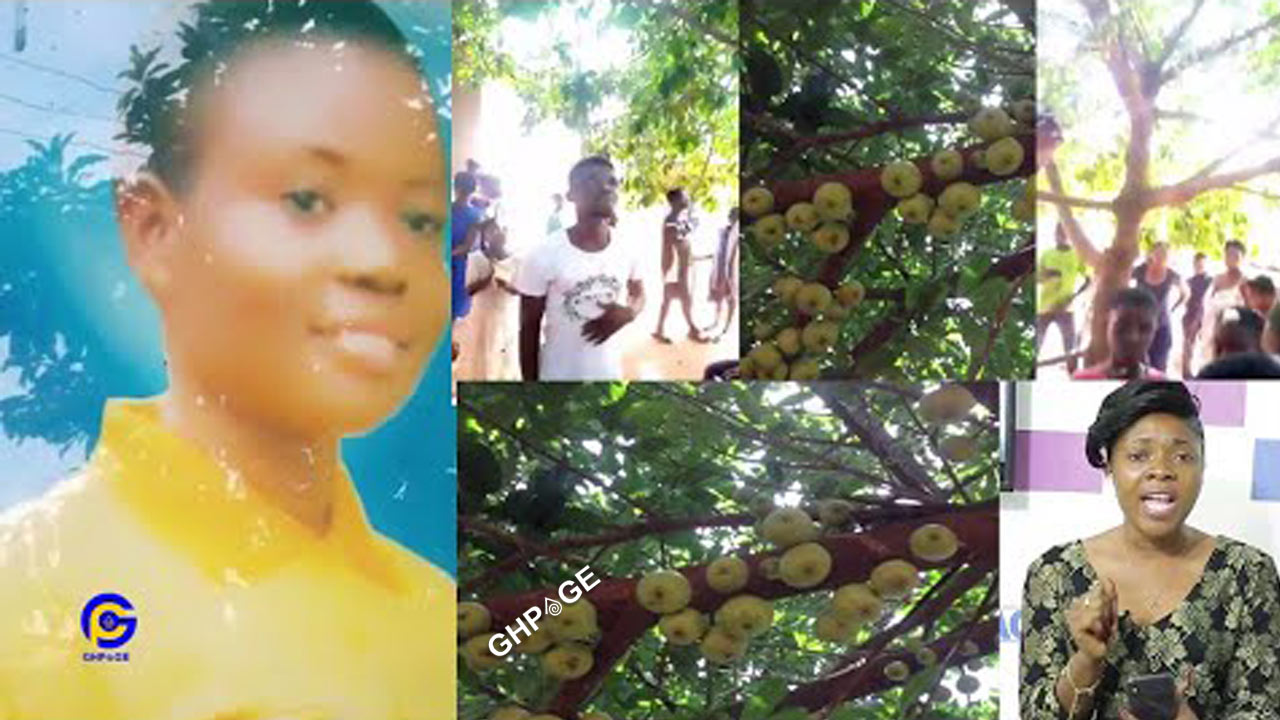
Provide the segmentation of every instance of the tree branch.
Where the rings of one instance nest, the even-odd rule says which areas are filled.
[[[850,393],[839,393],[830,384],[818,383],[812,386],[813,391],[844,424],[850,434],[859,438],[908,492],[917,497],[938,499],[943,497],[941,490],[933,481],[928,472],[883,428],[882,423],[873,418],[862,396],[863,390],[856,384],[849,386]],[[846,404],[844,398],[850,400]]]
[[[1161,55],[1155,62],[1155,68],[1162,70],[1176,48],[1181,42],[1186,32],[1203,7],[1205,0],[1195,0],[1195,4],[1187,17],[1164,39]]]
[[[1202,193],[1212,190],[1224,188],[1267,174],[1280,172],[1280,157],[1276,157],[1256,166],[1213,176],[1194,176],[1176,184],[1151,189],[1145,196],[1146,204],[1150,207],[1184,204]]]
[[[1241,43],[1245,42],[1270,29],[1280,27],[1280,13],[1247,30],[1224,39],[1216,44],[1200,50],[1194,51],[1176,65],[1160,74],[1160,84],[1164,85],[1192,66],[1216,58]]]
[[[693,28],[737,50],[739,46],[738,39],[727,34],[722,30],[715,28],[700,20],[677,3],[667,4],[656,2],[652,0],[637,0],[637,4],[648,7],[654,10],[671,14],[679,18]]]
[[[863,581],[877,565],[888,559],[910,557],[909,536],[923,522],[942,522],[958,536],[962,549],[948,563],[920,563],[921,569],[951,567],[966,558],[994,566],[998,555],[998,501],[988,502],[958,507],[914,520],[885,524],[868,531],[823,537],[819,542],[830,552],[833,560],[832,570],[824,582],[812,588],[800,589],[764,577],[758,566],[766,558],[780,555],[774,552],[743,557],[750,567],[750,581],[740,592],[768,599],[775,599],[830,590],[852,582]],[[587,596],[596,609],[603,635],[595,650],[595,660],[592,670],[583,678],[563,683],[546,711],[567,717],[586,699],[630,648],[660,617],[639,607],[635,597],[636,579],[604,579]],[[543,599],[557,595],[554,586],[522,593],[492,598],[484,602],[491,614],[493,627],[499,629],[514,623],[517,617],[529,607],[543,604]],[[706,583],[705,564],[677,569],[689,579],[692,590],[690,606],[704,612],[714,612],[727,598],[711,589]]]
[[[1027,280],[1032,277],[1029,272],[1013,283],[998,307],[995,318],[990,327],[986,341],[978,358],[970,364],[969,373],[967,381],[971,382],[981,379],[982,372],[989,359],[999,332],[1006,320],[1014,299],[1025,285]]]
[[[1080,208],[1096,209],[1114,212],[1114,201],[1096,200],[1067,196],[1052,192],[1039,192],[1036,199],[1046,202]]]

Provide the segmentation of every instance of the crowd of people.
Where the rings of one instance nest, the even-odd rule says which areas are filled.
[[[506,249],[508,228],[500,212],[501,185],[472,161],[455,175],[452,226],[454,360],[473,352],[469,366],[474,379],[572,380],[576,381],[625,379],[621,331],[638,319],[646,305],[646,289],[640,261],[646,249],[618,233],[619,178],[612,162],[603,156],[590,156],[579,161],[569,170],[567,195],[555,194],[541,240],[515,256]],[[666,195],[668,210],[653,247],[661,254],[662,294],[652,339],[667,346],[676,342],[666,334],[666,319],[672,303],[678,304],[686,327],[685,338],[696,343],[716,343],[732,330],[737,302],[738,227],[736,210],[730,213],[728,224],[719,230],[715,251],[696,254],[692,238],[697,225],[687,193],[681,188],[671,188]],[[694,265],[703,259],[711,263],[707,301],[715,306],[712,323],[700,327],[695,320]]]
[[[1176,366],[1183,377],[1218,378],[1280,378],[1280,312],[1274,280],[1263,272],[1249,276],[1242,267],[1248,249],[1240,240],[1227,240],[1222,249],[1223,270],[1215,275],[1207,271],[1207,254],[1198,251],[1193,258],[1191,273],[1185,277],[1169,266],[1169,244],[1155,241],[1144,258],[1132,269],[1128,285],[1110,299],[1106,326],[1109,354],[1103,361],[1088,367],[1078,368],[1083,351],[1079,348],[1073,303],[1093,285],[1091,275],[1105,258],[1104,254],[1076,238],[1067,226],[1059,223],[1055,233],[1055,246],[1041,255],[1038,272],[1040,290],[1035,342],[1038,352],[1050,328],[1056,326],[1061,334],[1066,371],[1075,379],[1130,378],[1163,378],[1173,373],[1171,362],[1175,354],[1175,320],[1180,327]]]

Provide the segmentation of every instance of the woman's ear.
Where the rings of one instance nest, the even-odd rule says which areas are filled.
[[[162,298],[173,282],[172,251],[179,240],[181,221],[181,210],[175,198],[163,181],[152,173],[143,171],[127,179],[117,179],[114,189],[116,212],[129,263],[137,276],[156,300]]]

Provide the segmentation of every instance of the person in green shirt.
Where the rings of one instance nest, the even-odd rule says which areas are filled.
[[[1076,289],[1077,281],[1085,274],[1086,266],[1068,240],[1063,224],[1058,224],[1055,233],[1055,246],[1043,254],[1039,262],[1038,276],[1039,288],[1038,312],[1036,322],[1036,349],[1038,353],[1048,327],[1055,323],[1062,333],[1064,353],[1067,357],[1067,367],[1069,374],[1076,371],[1077,359],[1074,353],[1076,339],[1073,314],[1070,309],[1071,302],[1087,287],[1089,280],[1085,276],[1085,284]]]

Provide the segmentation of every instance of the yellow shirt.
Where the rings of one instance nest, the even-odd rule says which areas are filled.
[[[1059,277],[1041,280],[1039,301],[1037,311],[1041,313],[1047,312],[1068,301],[1074,295],[1079,278],[1084,274],[1086,267],[1072,248],[1063,251],[1055,247],[1044,252],[1040,259],[1040,268],[1058,271]]]
[[[221,469],[209,455],[163,428],[152,403],[114,401],[107,406],[101,439],[85,472],[34,501],[0,515],[0,720],[351,720],[448,718],[455,716],[455,587],[446,574],[371,529],[346,472],[336,478],[332,524],[323,537],[298,523]],[[136,627],[130,640],[118,649],[102,649],[94,643],[121,634],[124,623],[101,625],[103,607],[91,615],[92,642],[82,630],[82,609],[99,593],[118,593],[132,604]],[[128,661],[86,661],[86,653],[128,653]]]

